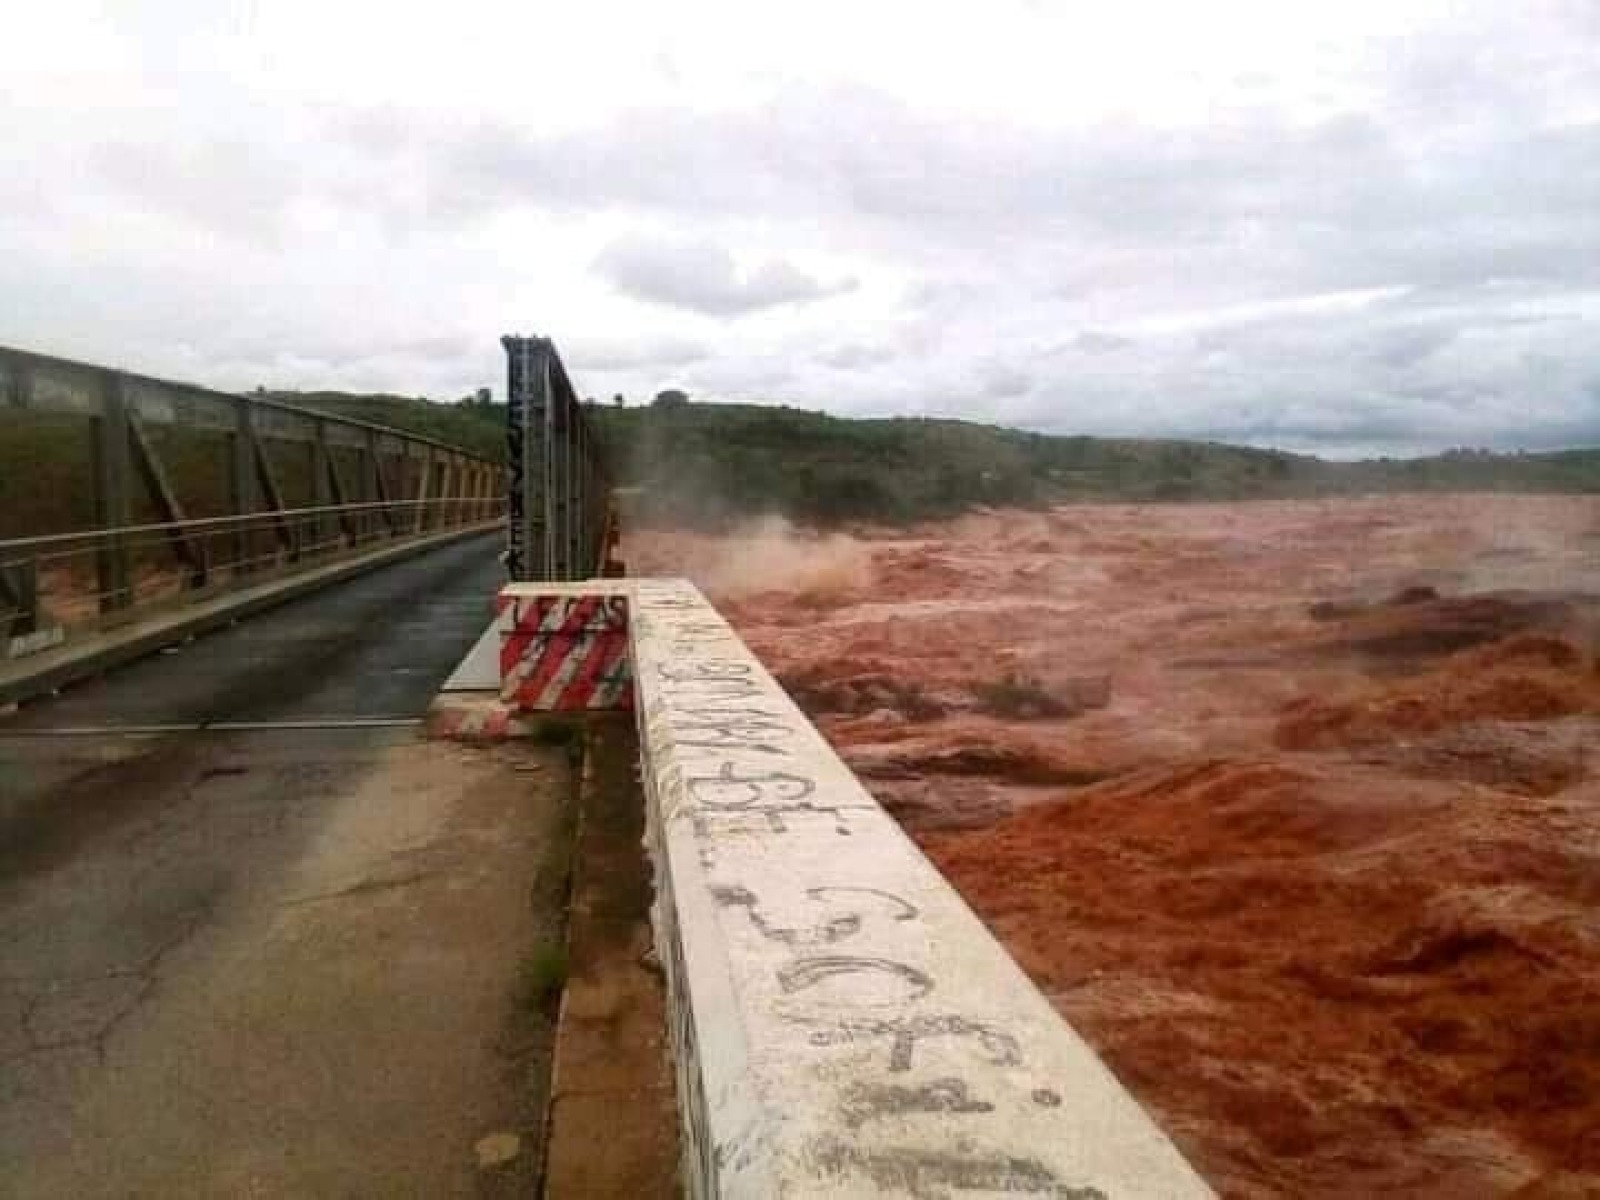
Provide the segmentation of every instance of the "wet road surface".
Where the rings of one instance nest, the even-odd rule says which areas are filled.
[[[533,1132],[530,1079],[539,1068],[539,1020],[518,997],[519,964],[547,915],[529,903],[530,886],[547,862],[570,787],[566,759],[550,747],[475,751],[421,741],[416,724],[438,685],[486,624],[498,572],[496,539],[483,537],[391,566],[73,688],[0,721],[0,1195],[458,1195],[525,1187],[528,1154],[485,1173],[473,1145],[488,1134]]]

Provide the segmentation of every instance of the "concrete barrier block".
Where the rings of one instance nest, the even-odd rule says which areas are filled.
[[[679,580],[635,580],[627,588],[647,809],[647,837],[656,869],[655,931],[669,983],[687,1182],[696,1196],[754,1197],[1036,1195],[1060,1197],[1186,1197],[1212,1194],[1159,1128],[1056,1012],[695,588]]]
[[[527,585],[514,585],[500,593],[500,617],[505,623],[499,653],[500,697],[505,702],[527,712],[562,712],[630,709],[632,694],[627,647],[627,599],[612,586],[600,585],[582,590],[530,590]]]

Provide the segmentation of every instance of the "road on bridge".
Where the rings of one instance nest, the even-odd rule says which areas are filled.
[[[536,746],[479,751],[422,742],[416,723],[443,678],[485,626],[498,573],[495,538],[476,538],[385,568],[82,685],[0,720],[0,1191],[9,1196],[182,1195],[459,1195],[526,1191],[536,1168],[531,1151],[486,1171],[474,1150],[486,1136],[535,1128],[548,1028],[526,988],[523,956],[558,927],[570,769],[559,749]]]

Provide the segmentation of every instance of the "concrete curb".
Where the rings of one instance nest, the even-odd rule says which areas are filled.
[[[490,744],[521,738],[542,738],[561,741],[573,730],[581,730],[588,718],[614,715],[605,711],[527,712],[502,702],[496,692],[482,690],[469,692],[442,692],[432,701],[424,718],[424,732],[429,739],[448,740],[469,744]]]
[[[0,663],[0,706],[35,697],[157,651],[169,644],[277,606],[328,585],[467,538],[482,536],[501,527],[497,521],[390,547],[293,576],[233,592],[178,609],[148,616],[122,628],[106,631],[48,651]]]
[[[495,692],[475,693],[443,693],[431,703],[425,718],[425,731],[428,738],[473,743],[491,743],[536,735],[541,723],[537,718],[530,718],[500,702]]]
[[[664,985],[659,972],[649,967],[651,880],[642,840],[643,805],[635,775],[637,752],[630,716],[616,713],[587,721],[581,781],[578,791],[566,946],[569,968],[561,999],[550,1077],[544,1197],[627,1197],[631,1200],[673,1200],[683,1195],[676,1179],[678,1163],[677,1122],[665,1016]]]

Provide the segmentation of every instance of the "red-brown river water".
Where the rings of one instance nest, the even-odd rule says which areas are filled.
[[[809,535],[772,523],[721,536],[643,531],[627,544],[630,573],[686,574],[697,580],[878,797],[1217,1188],[1230,1195],[1600,1196],[1600,498],[1444,496],[1182,506],[1073,506],[1042,513],[986,513],[907,531]]]

